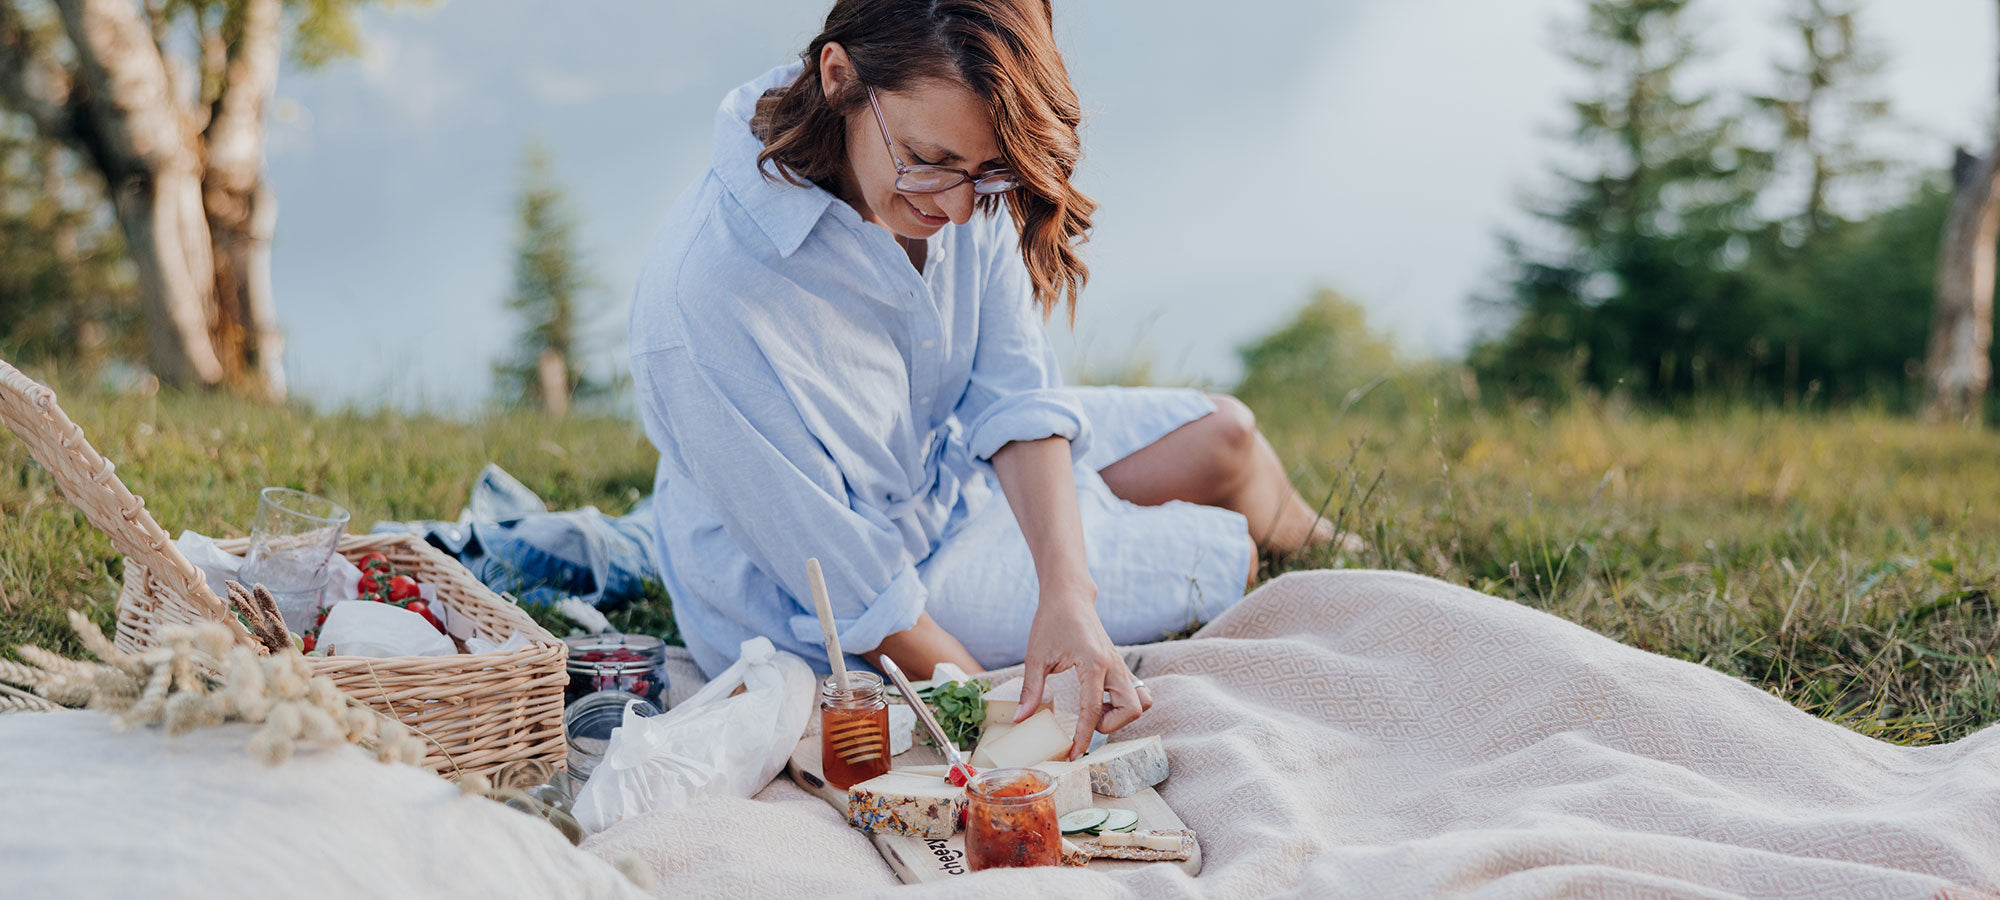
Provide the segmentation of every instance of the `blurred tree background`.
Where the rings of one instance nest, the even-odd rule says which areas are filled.
[[[612,391],[609,380],[589,377],[585,371],[593,313],[599,305],[591,301],[600,287],[589,273],[576,236],[577,222],[563,188],[556,180],[549,151],[537,142],[526,150],[521,192],[517,202],[518,229],[514,268],[514,287],[503,304],[516,317],[519,333],[513,354],[495,365],[497,399],[504,405],[534,406],[554,416],[567,415],[574,401],[602,398]]]
[[[1714,0],[1578,0],[1556,39],[1585,81],[1525,207],[1531,222],[1501,234],[1505,270],[1477,305],[1486,325],[1461,362],[1409,360],[1363,322],[1361,307],[1330,291],[1313,295],[1294,321],[1242,350],[1246,397],[1315,396],[1305,414],[1337,416],[1358,404],[1403,410],[1429,396],[1489,404],[1606,398],[1668,407],[1709,396],[1815,407],[1856,404],[1963,419],[2000,404],[1988,396],[1995,232],[2000,230],[2000,150],[1978,147],[1929,169],[1896,163],[1877,138],[1898,127],[1878,78],[1886,59],[1859,23],[1863,0],[1780,0],[1783,47],[1755,90],[1710,90],[1701,15]],[[152,370],[170,383],[219,386],[250,396],[282,397],[280,345],[263,265],[275,214],[260,158],[276,54],[311,65],[354,55],[361,44],[354,14],[370,0],[0,0],[0,357],[93,371],[108,362]],[[589,340],[593,290],[576,226],[545,153],[531,150],[520,190],[513,291],[502,299],[520,338],[494,365],[498,401],[560,412],[589,399],[615,400],[619,356]],[[120,71],[160,87],[146,102],[107,89]],[[127,137],[155,125],[172,152],[149,150]],[[184,252],[192,283],[163,278],[174,252]],[[160,235],[162,217],[182,219],[179,244]],[[133,38],[112,54],[103,33]]]
[[[269,257],[278,209],[264,166],[267,116],[284,47],[306,67],[359,53],[355,12],[365,0],[0,0],[0,163],[1,215],[23,238],[0,249],[1,348],[19,357],[46,360],[75,356],[88,366],[108,354],[134,358],[142,345],[146,366],[169,383],[273,400],[285,397],[281,335],[270,284]],[[144,327],[134,344],[133,306],[143,311]]]
[[[1589,0],[1569,54],[1597,89],[1575,100],[1564,160],[1582,160],[1582,168],[1555,167],[1555,187],[1530,206],[1541,228],[1503,237],[1510,263],[1504,286],[1483,303],[1496,322],[1467,358],[1489,396],[1565,401],[1587,393],[1669,404],[1706,394],[1819,405],[1864,403],[1913,412],[1925,398],[1923,372],[1940,264],[1940,242],[1956,185],[1981,193],[1993,179],[1967,169],[1899,172],[1871,141],[1892,115],[1874,81],[1884,59],[1856,28],[1857,0],[1790,0],[1784,23],[1793,48],[1774,63],[1772,93],[1738,97],[1693,92],[1689,76],[1704,58],[1689,0]],[[1989,233],[1980,252],[1993,257]]]
[[[144,342],[131,271],[123,258],[123,242],[102,201],[102,187],[57,145],[38,138],[18,120],[0,119],[0,347],[13,357],[39,363],[61,361],[93,370],[109,359],[135,359],[144,355]]]

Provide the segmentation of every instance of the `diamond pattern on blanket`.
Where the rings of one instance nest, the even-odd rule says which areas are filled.
[[[1883,744],[1807,715],[1747,684],[1707,669],[1625,647],[1551,615],[1433,580],[1399,573],[1343,571],[1290,574],[1273,581],[1210,623],[1195,639],[1144,647],[1142,671],[1157,700],[1151,713],[1117,737],[1164,736],[1173,768],[1160,793],[1198,834],[1206,863],[1199,879],[1161,865],[1116,879],[1087,870],[986,873],[897,894],[997,897],[1137,894],[1148,898],[1302,896],[1933,898],[2000,898],[2000,731],[1987,729],[1950,745],[1914,749]],[[662,897],[729,892],[750,895],[880,891],[889,884],[887,866],[828,809],[792,804],[775,785],[764,802],[665,814],[649,835],[698,826],[751,836],[728,841],[657,837]],[[643,848],[612,829],[594,845]]]

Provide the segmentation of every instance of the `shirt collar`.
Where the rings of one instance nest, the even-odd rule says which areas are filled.
[[[799,61],[772,70],[729,93],[717,111],[712,167],[728,191],[783,256],[788,257],[799,247],[835,198],[819,186],[801,187],[779,178],[766,177],[756,162],[764,144],[748,130],[758,100],[767,90],[793,82],[804,67]],[[776,176],[775,161],[764,168]]]

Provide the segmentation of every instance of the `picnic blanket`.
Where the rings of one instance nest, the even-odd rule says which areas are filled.
[[[2000,728],[1947,745],[1913,748],[1884,744],[1805,714],[1760,690],[1709,669],[1631,649],[1550,615],[1430,579],[1398,573],[1346,571],[1292,574],[1270,582],[1189,640],[1141,647],[1139,671],[1158,700],[1152,712],[1118,737],[1163,736],[1173,765],[1160,794],[1200,836],[1206,869],[1197,880],[1166,864],[1119,879],[1088,870],[1046,869],[979,873],[928,886],[902,888],[871,845],[828,806],[780,778],[753,800],[724,801],[622,822],[584,844],[604,857],[633,852],[652,862],[661,877],[655,896],[804,897],[849,894],[1017,898],[1035,896],[1252,897],[1854,897],[1987,898],[2000,888]]]
[[[232,724],[171,737],[158,727],[116,732],[109,716],[92,710],[0,714],[0,898],[86,900],[211,900],[215,898],[484,898],[532,897],[541,900],[636,900],[644,895],[609,863],[575,849],[550,825],[485,799],[465,795],[451,783],[414,767],[378,763],[371,754],[347,745],[299,752],[281,766],[267,766],[244,750],[256,726]]]

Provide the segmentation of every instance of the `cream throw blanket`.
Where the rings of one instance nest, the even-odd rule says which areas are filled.
[[[972,896],[1315,897],[1534,897],[1983,898],[2000,889],[2000,728],[1944,746],[1904,749],[1823,722],[1722,673],[1625,647],[1550,615],[1430,579],[1395,573],[1346,571],[1291,574],[1267,584],[1190,640],[1137,648],[1157,706],[1121,737],[1164,736],[1173,774],[1159,791],[1201,838],[1206,870],[1196,879],[1164,864],[1118,880],[1084,869],[982,873],[927,887],[901,889],[873,847],[824,804],[780,779],[753,800],[721,802],[621,823],[585,845],[604,856],[631,852],[653,861],[662,878],[656,896],[803,897],[853,893]],[[675,693],[693,688],[684,671]]]

